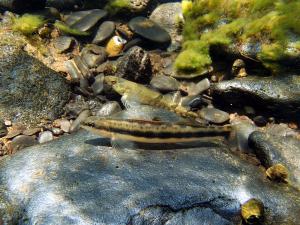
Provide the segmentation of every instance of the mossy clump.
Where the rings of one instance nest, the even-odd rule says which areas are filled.
[[[21,16],[13,19],[13,23],[12,28],[14,31],[18,31],[26,35],[30,35],[37,31],[45,22],[45,21],[43,17],[38,15],[25,14]]]
[[[60,21],[56,21],[54,24],[54,26],[64,33],[76,36],[88,36],[89,34],[90,33],[82,31],[75,29],[74,29]]]
[[[270,64],[275,63],[291,56],[295,52],[287,50],[291,47],[300,52],[299,42],[295,42],[293,46],[290,46],[290,41],[292,36],[300,38],[300,0],[194,0],[192,6],[189,11],[185,11],[184,15],[185,19],[185,23],[183,33],[184,38],[183,51],[178,57],[175,64],[177,70],[190,71],[196,72],[201,70],[206,67],[205,63],[211,63],[209,52],[210,47],[220,45],[225,47],[232,44],[251,43],[260,43],[261,48],[257,54],[257,58],[262,61],[265,66],[270,67]],[[192,68],[187,63],[185,67],[182,62],[178,62],[183,59],[183,55],[185,59],[188,50],[192,50],[194,58],[197,51],[205,61],[196,63],[192,63]]]
[[[106,10],[112,15],[114,15],[121,11],[128,10],[130,9],[130,4],[129,0],[111,0],[106,4],[105,9]]]

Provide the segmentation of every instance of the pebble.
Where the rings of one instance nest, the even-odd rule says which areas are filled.
[[[97,31],[96,35],[93,40],[92,43],[95,44],[101,44],[105,41],[112,37],[114,33],[116,26],[114,22],[112,21],[106,21],[102,23]]]
[[[96,95],[100,94],[103,90],[104,84],[103,86],[104,79],[104,75],[102,74],[100,74],[96,76],[95,79],[95,80],[91,87],[95,95]]]
[[[128,25],[132,31],[146,39],[157,43],[163,44],[170,43],[171,39],[170,36],[167,31],[151,20],[145,17],[136,17],[132,19],[131,19]]]
[[[53,133],[50,131],[43,131],[45,132],[41,132],[39,135],[38,140],[39,143],[43,143],[48,142],[52,140],[53,140]]]
[[[267,123],[268,122],[266,118],[262,116],[257,116],[253,118],[254,123],[258,126],[261,127],[265,126]]]
[[[11,143],[10,144],[12,149],[11,149],[13,154],[14,153],[20,150],[33,145],[37,144],[37,141],[36,141],[34,136],[20,135],[12,139]]]
[[[71,124],[69,120],[65,119],[61,119],[60,121],[59,119],[59,126],[63,132],[67,133],[71,131],[70,130]]]
[[[103,18],[107,16],[107,12],[105,10],[99,9],[94,9],[92,10],[75,12],[67,16],[66,23],[67,24],[72,28],[83,32],[88,31],[93,27]]]
[[[206,78],[200,81],[196,84],[192,82],[188,83],[185,87],[185,84],[182,89],[188,93],[188,95],[192,95],[192,96],[200,94],[208,89],[209,89],[210,85],[210,81]]]
[[[70,49],[73,44],[75,41],[76,40],[72,37],[64,36],[60,36],[56,38],[55,38],[53,42],[53,44],[54,48],[58,51],[57,52],[61,53],[65,52]]]
[[[70,59],[72,60],[69,60],[65,62],[65,66],[67,71],[70,75],[71,76],[71,80],[74,82],[79,82],[80,78],[84,77],[83,76],[81,72],[74,61],[74,59]]]
[[[158,89],[160,91],[167,92],[172,91],[176,91],[179,89],[180,85],[180,84],[175,78],[163,75],[156,75],[155,77],[154,75],[150,82],[150,85],[154,88]]]
[[[90,68],[94,68],[98,66],[102,63],[107,59],[107,54],[104,47],[102,47],[95,45],[88,45],[88,46],[84,48],[81,52],[81,57],[85,64]]]
[[[75,56],[74,58],[74,62],[84,78],[87,78],[91,76],[91,74],[88,67],[81,58],[80,56]]]
[[[12,121],[8,120],[5,120],[4,123],[6,126],[12,126]]]
[[[71,133],[76,131],[79,130],[81,122],[85,120],[85,119],[91,115],[91,114],[90,110],[85,110],[83,111],[82,111],[79,115],[73,122],[70,128],[70,131]]]
[[[199,115],[202,116],[200,117],[208,121],[219,124],[223,123],[229,120],[229,115],[228,113],[218,109],[214,108],[204,108],[199,111]]]
[[[202,106],[208,104],[203,100],[204,99],[200,96],[197,97],[191,100],[188,104],[188,105],[191,109],[192,111],[198,109],[202,107]]]
[[[121,107],[118,102],[114,101],[110,101],[112,102],[108,102],[103,105],[100,109],[100,110],[96,112],[96,116],[100,117],[104,117],[112,115],[115,113],[120,112],[122,110]]]
[[[51,130],[54,135],[57,136],[62,135],[64,133],[63,130],[62,130],[59,128],[53,127]]]

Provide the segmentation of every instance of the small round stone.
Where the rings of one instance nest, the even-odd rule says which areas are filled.
[[[66,119],[62,119],[60,122],[60,126],[61,130],[65,132],[66,133],[68,133],[70,130],[71,125],[70,121]]]
[[[91,87],[95,95],[96,95],[100,94],[103,90],[104,75],[102,74],[100,74],[96,76],[95,79],[95,80]]]
[[[39,143],[43,143],[48,142],[52,140],[53,140],[53,135],[51,131],[43,131],[45,132],[41,132],[39,135],[38,140]]]
[[[61,36],[54,39],[53,44],[53,45],[57,52],[61,53],[65,52],[70,49],[73,44],[75,41],[75,39],[71,37],[65,36]]]
[[[100,117],[104,117],[109,116],[122,110],[121,107],[118,102],[112,101],[113,102],[108,102],[104,104],[100,110],[96,112],[96,116]]]
[[[114,22],[112,21],[106,21],[102,23],[97,31],[96,35],[93,40],[92,43],[95,44],[100,44],[112,37],[114,33],[116,27]]]
[[[202,108],[199,113],[201,117],[202,118],[208,121],[219,124],[222,123],[223,123],[229,120],[229,115],[228,113],[218,109],[214,108]]]
[[[268,121],[267,120],[265,117],[261,116],[257,116],[253,118],[254,123],[258,126],[262,127],[266,125]]]
[[[54,135],[56,136],[60,135],[64,133],[63,130],[62,130],[59,128],[53,127],[51,130]]]
[[[159,43],[163,44],[168,43],[170,43],[171,39],[170,36],[167,31],[151,20],[145,17],[136,17],[132,19],[131,19],[129,23],[129,26],[132,31],[148,40]]]
[[[150,82],[150,85],[155,88],[161,91],[176,91],[179,89],[180,83],[174,78],[169,76],[161,75],[155,75]]]

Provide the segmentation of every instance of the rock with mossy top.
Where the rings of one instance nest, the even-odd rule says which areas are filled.
[[[211,64],[211,58],[214,54],[222,52],[234,57],[239,57],[244,56],[255,61],[259,61],[267,68],[274,73],[279,73],[282,69],[299,70],[300,52],[300,44],[299,40],[300,34],[300,20],[298,19],[300,14],[300,2],[296,0],[292,0],[286,3],[279,0],[272,1],[266,0],[248,0],[244,1],[232,0],[228,1],[222,0],[197,0],[190,4],[190,9],[184,11],[184,18],[185,22],[183,34],[184,38],[183,50],[177,59],[175,64],[178,71],[185,72],[196,72],[201,70]],[[185,59],[187,55],[192,55],[192,63]]]
[[[0,117],[7,120],[10,120],[16,123],[21,123],[27,126],[33,126],[39,123],[43,120],[50,120],[54,119],[62,113],[64,104],[67,102],[70,94],[70,88],[63,77],[43,64],[39,61],[26,53],[23,49],[26,44],[26,40],[23,36],[16,32],[7,31],[0,23],[0,110]]]

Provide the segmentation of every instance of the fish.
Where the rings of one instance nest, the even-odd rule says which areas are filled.
[[[109,85],[118,93],[123,96],[121,99],[126,108],[126,100],[137,102],[141,104],[148,105],[169,110],[178,114],[182,116],[187,117],[197,118],[200,116],[195,112],[189,111],[189,109],[179,104],[179,101],[174,101],[172,96],[168,95],[164,95],[159,92],[153,90],[137,83],[119,77],[113,76],[105,76],[104,81]]]
[[[133,119],[100,118],[93,116],[86,119],[81,126],[84,129],[101,136],[104,137],[113,139],[144,143],[162,144],[165,143],[178,143],[191,142],[204,139],[202,137],[213,137],[228,136],[231,131],[231,126],[205,126],[188,124],[190,125],[178,123],[172,123],[160,121]]]

